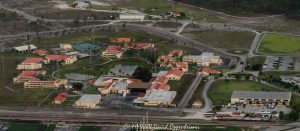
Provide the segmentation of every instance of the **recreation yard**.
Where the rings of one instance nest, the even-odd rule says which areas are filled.
[[[282,54],[300,55],[300,37],[294,36],[283,35],[275,34],[265,34],[263,37],[258,51],[262,53]]]

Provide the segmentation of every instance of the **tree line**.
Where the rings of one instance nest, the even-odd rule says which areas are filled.
[[[174,0],[178,2],[194,5],[224,12],[231,14],[282,14],[286,14],[287,16],[288,17],[296,19],[300,19],[300,1],[298,0]]]

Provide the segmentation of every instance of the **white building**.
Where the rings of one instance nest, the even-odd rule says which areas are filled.
[[[99,104],[101,99],[101,95],[87,94],[85,94],[81,96],[80,99],[75,102],[73,106],[76,108],[94,108]]]
[[[119,15],[119,18],[122,20],[139,20],[143,21],[145,19],[145,15],[144,14],[132,13],[123,13]]]
[[[19,52],[31,52],[37,49],[37,47],[31,44],[30,45],[26,45],[22,46],[14,47],[15,50]]]
[[[290,104],[291,96],[291,92],[274,92],[256,91],[234,91],[232,94],[231,99],[231,103],[233,104],[240,103],[252,105],[269,105],[267,104],[276,105],[288,105]]]
[[[204,52],[200,55],[188,55],[183,57],[183,60],[184,62],[197,63],[198,66],[209,66],[210,64],[214,64],[221,65],[223,63],[222,59],[218,56],[214,55],[214,53]]]
[[[145,106],[158,106],[163,105],[167,106],[172,104],[172,102],[174,99],[176,95],[176,91],[166,91],[158,90],[154,90],[154,91],[146,93],[147,94],[140,100],[134,100],[135,103],[141,103],[141,100],[143,101]]]

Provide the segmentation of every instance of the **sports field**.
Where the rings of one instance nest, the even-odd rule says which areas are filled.
[[[230,102],[230,98],[233,91],[276,91],[276,89],[269,86],[263,85],[259,83],[251,81],[237,80],[231,80],[227,81],[225,80],[221,80],[213,83],[212,86],[208,92],[208,96],[212,101],[214,105],[220,105],[227,104]]]
[[[260,46],[259,48],[259,52],[266,53],[272,53],[289,54],[300,54],[300,37],[283,35],[273,34],[266,34],[268,35],[264,35]]]

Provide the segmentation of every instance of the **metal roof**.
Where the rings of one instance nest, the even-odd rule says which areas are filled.
[[[273,92],[257,91],[234,91],[232,94],[231,98],[249,99],[265,99],[282,100],[290,100],[291,98],[291,92]]]

